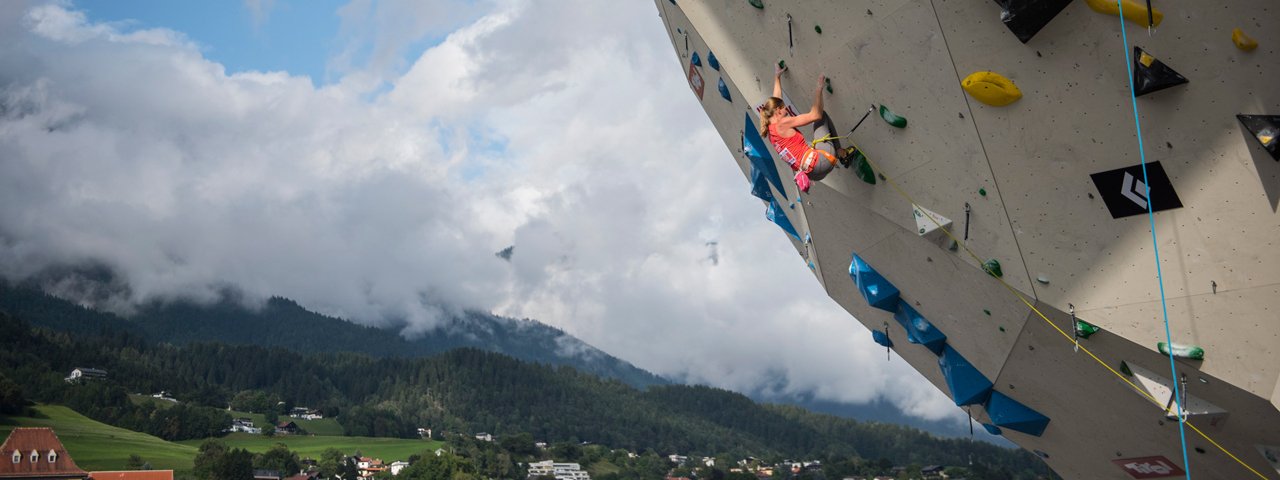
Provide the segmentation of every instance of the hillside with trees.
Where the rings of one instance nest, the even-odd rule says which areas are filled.
[[[914,429],[814,414],[792,407],[760,405],[737,393],[697,386],[663,386],[641,391],[616,380],[607,380],[569,368],[522,362],[504,355],[472,349],[457,349],[427,358],[387,358],[348,353],[303,354],[281,348],[198,343],[181,346],[154,343],[132,333],[101,329],[98,334],[75,335],[36,328],[23,320],[0,313],[0,373],[19,386],[23,397],[36,401],[64,403],[97,420],[173,440],[209,437],[229,423],[224,407],[247,391],[284,401],[281,409],[303,404],[336,417],[348,435],[414,437],[419,426],[454,433],[486,431],[500,435],[525,433],[541,441],[587,442],[626,450],[736,457],[887,459],[895,463],[960,464],[970,460],[1019,478],[1047,472],[1042,462],[1028,453],[967,440],[937,438]],[[128,393],[163,390],[182,400],[182,406],[163,409],[129,403]],[[62,379],[73,368],[86,366],[107,370],[107,379],[70,383]]]

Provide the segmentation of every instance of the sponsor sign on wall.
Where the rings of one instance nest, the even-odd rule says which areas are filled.
[[[1111,461],[1135,479],[1144,479],[1161,478],[1177,476],[1184,476],[1185,472],[1171,461],[1162,456],[1147,457],[1113,460]]]
[[[1143,169],[1141,164],[1108,171],[1091,174],[1092,179],[1113,218],[1119,218],[1146,213],[1149,205],[1152,211],[1159,211],[1183,207],[1167,174],[1159,162],[1146,163],[1146,175],[1150,185],[1144,182]]]
[[[705,89],[705,82],[697,67],[691,62],[689,66],[689,73],[688,77],[690,86],[696,94],[700,101],[702,100]]]

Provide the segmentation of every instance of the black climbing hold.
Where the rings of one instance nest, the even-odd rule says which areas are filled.
[[[708,59],[708,65],[713,69],[719,71],[720,69],[720,65],[718,61],[713,52],[709,50],[707,55]]]
[[[1248,115],[1240,114],[1236,117],[1252,135],[1271,156],[1275,160],[1280,161],[1280,140],[1276,139],[1280,136],[1280,115]]]
[[[728,101],[732,102],[732,100],[729,89],[723,79],[724,78],[718,78],[718,88],[719,92],[724,99]]]
[[[1139,47],[1134,45],[1133,82],[1136,96],[1141,96],[1174,86],[1188,83],[1187,79],[1154,57],[1148,54]]]
[[[826,91],[830,94],[834,93],[833,92],[830,79],[828,78],[824,78],[825,86]]]
[[[748,0],[748,3],[754,7],[758,9],[763,9],[764,5],[761,0]]]
[[[1037,50],[1036,52],[1037,56],[1038,57],[1042,57],[1042,56],[1041,52]]]
[[[962,112],[958,113],[960,119],[964,119],[965,118]]]
[[[867,15],[873,15],[873,13],[869,8],[866,12]]]
[[[698,52],[693,52],[691,58],[690,63],[697,66],[702,66],[702,64],[700,58],[697,53]]]
[[[1071,2],[1071,0],[996,0],[1002,9],[1000,17],[1005,26],[1024,44],[1032,38]]]
[[[1171,143],[1172,142],[1166,142],[1166,147],[1172,149],[1173,147]]]

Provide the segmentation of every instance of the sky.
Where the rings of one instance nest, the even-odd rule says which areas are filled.
[[[253,303],[279,294],[319,312],[373,325],[407,324],[405,335],[430,331],[454,313],[470,308],[549,323],[621,359],[663,376],[752,394],[799,395],[840,403],[889,402],[915,418],[962,422],[965,414],[897,356],[888,362],[865,328],[827,296],[782,232],[764,217],[764,210],[685,82],[684,73],[652,1],[536,0],[250,0],[227,2],[6,0],[0,3],[0,275],[7,279],[52,278],[46,287],[62,296],[125,314],[142,301],[212,301],[231,288]],[[115,271],[117,284],[104,290],[66,273],[87,264]],[[514,244],[509,262],[494,253]]]

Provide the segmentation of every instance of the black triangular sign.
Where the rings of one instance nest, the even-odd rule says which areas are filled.
[[[995,0],[1002,7],[1001,20],[1005,25],[1022,43],[1026,43],[1069,4],[1072,0]]]
[[[1248,115],[1240,114],[1236,117],[1252,135],[1271,156],[1275,160],[1280,161],[1280,125],[1280,115]]]
[[[1133,82],[1135,90],[1135,96],[1140,96],[1174,86],[1188,83],[1187,79],[1154,57],[1148,54],[1139,47],[1134,45],[1133,70]]]

